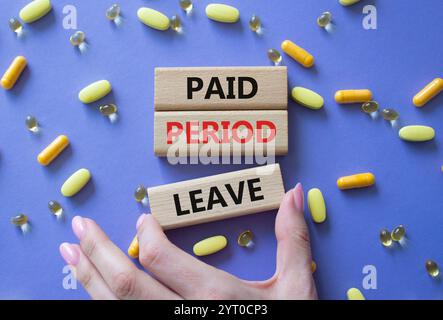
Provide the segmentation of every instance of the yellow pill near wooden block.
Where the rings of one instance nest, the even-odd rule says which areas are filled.
[[[47,166],[69,145],[69,141],[68,137],[64,135],[60,135],[54,140],[38,155],[37,159],[40,164],[44,166]]]
[[[339,3],[343,6],[349,6],[359,2],[361,0],[339,0]]]
[[[139,254],[139,244],[137,234],[133,239],[128,248],[127,252],[130,257],[135,259],[138,258]]]
[[[304,49],[300,47],[291,41],[290,40],[286,40],[281,43],[281,48],[286,54],[290,56],[299,63],[305,67],[308,68],[312,67],[314,64],[314,57]]]
[[[193,246],[193,251],[196,256],[204,256],[212,254],[217,252],[225,248],[227,244],[227,240],[226,237],[220,235],[218,236],[214,236],[200,241]]]
[[[301,87],[294,87],[291,92],[292,99],[299,104],[308,108],[316,110],[322,108],[324,104],[324,98],[312,90]]]
[[[365,298],[359,289],[355,288],[350,288],[347,292],[347,296],[348,300],[366,300]]]
[[[344,104],[359,103],[367,102],[372,100],[372,93],[370,90],[366,89],[354,89],[350,90],[340,90],[335,93],[335,101],[340,104]]]
[[[340,177],[337,181],[337,185],[339,189],[344,190],[358,188],[362,188],[374,185],[375,183],[375,177],[372,173],[368,172],[366,173],[361,173],[348,176]]]
[[[29,3],[24,7],[20,10],[19,15],[21,19],[22,20],[26,23],[31,23],[41,18],[47,14],[52,8],[52,6],[50,0],[34,0]]]
[[[443,91],[443,79],[441,78],[436,78],[418,93],[414,96],[413,100],[413,104],[417,107],[421,107],[423,106],[442,91]]]
[[[311,214],[313,221],[317,223],[321,223],[325,221],[326,219],[326,207],[323,195],[319,188],[313,188],[308,191],[308,204]]]
[[[138,19],[143,23],[148,26],[154,29],[162,31],[169,29],[170,23],[170,21],[168,17],[162,13],[156,10],[150,8],[142,7],[137,12]]]
[[[232,6],[227,5],[223,4],[213,3],[208,5],[207,4],[205,11],[208,18],[215,21],[225,23],[234,23],[238,21],[239,20],[239,16],[240,14],[238,9]]]
[[[399,134],[400,138],[406,141],[417,142],[422,142],[432,140],[435,136],[435,132],[433,128],[428,126],[418,125],[412,125],[403,127],[399,130]]]
[[[89,170],[82,168],[77,171],[70,176],[64,183],[61,188],[61,192],[63,196],[68,197],[74,196],[76,194],[89,182],[91,175],[89,171]]]
[[[112,89],[110,82],[106,80],[99,80],[87,86],[80,91],[78,95],[79,100],[85,104],[94,102],[102,98],[108,94],[109,94]]]
[[[23,56],[17,56],[10,65],[6,71],[1,79],[1,84],[4,89],[8,90],[12,88],[13,87],[23,71],[27,64],[27,59]]]

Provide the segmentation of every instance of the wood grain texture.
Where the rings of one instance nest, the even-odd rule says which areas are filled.
[[[155,92],[154,105],[156,111],[199,110],[236,110],[241,109],[245,110],[268,109],[287,109],[288,99],[287,67],[281,66],[275,66],[271,67],[190,67],[168,68],[155,68]],[[238,77],[252,77],[257,83],[257,92],[252,98],[239,99]],[[205,99],[206,93],[212,77],[218,77],[225,99],[214,93]],[[202,79],[202,89],[192,93],[192,99],[188,95],[188,77],[197,77]],[[234,77],[232,84],[232,96],[228,95],[230,85],[226,79],[228,77]],[[251,91],[252,86],[246,81],[243,89],[247,93]],[[197,87],[196,82],[193,86]],[[227,98],[235,96],[235,98]]]
[[[243,156],[272,155],[285,155],[288,151],[288,118],[287,111],[279,110],[261,110],[253,112],[241,110],[243,111],[191,111],[169,112],[155,112],[154,119],[154,153],[158,156],[198,156],[203,154],[208,156],[225,155]],[[260,140],[260,138],[270,137],[272,125],[275,126],[274,138]],[[209,132],[215,129],[215,122],[218,128],[214,134],[218,140],[211,138]],[[226,134],[223,129],[228,121],[230,130]],[[239,142],[238,136],[246,138],[244,144]],[[246,129],[250,131],[252,135],[247,141],[248,135]],[[190,129],[196,133],[189,133],[187,125]],[[227,134],[229,141],[224,139]],[[237,131],[231,130],[237,126]],[[257,128],[261,128],[261,132]]]
[[[271,210],[279,208],[280,203],[284,195],[284,187],[279,164],[269,165],[196,179],[156,187],[148,188],[148,194],[151,212],[159,223],[165,229],[171,229],[214,221]],[[199,212],[193,212],[190,195],[193,191],[197,200],[194,204],[198,210],[204,209]],[[219,199],[221,195],[227,205],[223,206],[219,201],[210,208],[211,199]],[[179,211],[177,209],[175,197],[179,199]],[[249,183],[252,187],[254,196],[250,195]],[[178,215],[178,213],[188,210],[187,214]],[[242,193],[241,204],[238,197]],[[220,192],[217,196],[215,189]],[[234,198],[231,193],[235,194]]]

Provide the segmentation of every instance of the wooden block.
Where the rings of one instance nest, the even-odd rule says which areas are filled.
[[[148,194],[151,212],[164,229],[170,229],[209,222],[234,217],[266,211],[279,208],[280,203],[284,195],[284,188],[279,164],[264,166],[222,174],[160,186],[148,188]]]
[[[154,103],[156,111],[199,110],[236,110],[241,109],[246,110],[269,109],[287,109],[288,99],[287,67],[199,67],[155,68],[155,94]]]
[[[211,156],[232,155],[236,156],[279,155],[288,154],[288,136],[287,111],[281,110],[242,111],[192,111],[170,112],[155,112],[154,119],[154,151],[157,156]]]

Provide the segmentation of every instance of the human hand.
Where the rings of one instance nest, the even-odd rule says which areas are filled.
[[[137,222],[137,232],[140,249],[139,262],[151,275],[137,268],[125,254],[115,245],[110,240],[93,220],[77,216],[72,219],[72,227],[75,234],[80,241],[80,245],[66,243],[60,244],[60,254],[73,269],[77,279],[93,299],[252,299],[316,299],[317,295],[311,269],[311,255],[308,231],[303,214],[303,193],[301,185],[297,184],[295,188],[287,192],[283,199],[276,217],[275,231],[278,244],[277,255],[276,272],[270,279],[263,281],[245,281],[203,262],[183,251],[170,242],[152,215],[142,215]]]

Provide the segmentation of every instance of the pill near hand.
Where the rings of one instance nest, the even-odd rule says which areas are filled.
[[[237,8],[228,5],[215,3],[210,3],[212,4],[207,5],[205,11],[208,18],[215,21],[225,23],[234,23],[238,21],[239,20],[239,16],[240,14]]]
[[[305,107],[316,110],[322,108],[324,104],[324,99],[320,95],[313,91],[302,87],[294,87],[291,92],[291,95],[294,101]]]
[[[370,90],[366,89],[353,89],[351,90],[340,90],[335,93],[335,101],[340,104],[360,103],[367,102],[372,100],[372,93]]]
[[[204,256],[212,254],[217,252],[225,248],[227,244],[227,240],[226,237],[219,235],[220,236],[216,236],[210,237],[200,241],[193,246],[193,251],[196,256]]]
[[[435,132],[433,128],[428,126],[418,125],[412,125],[403,127],[399,130],[399,134],[400,138],[406,141],[417,142],[422,142],[432,140],[435,136]]]
[[[164,31],[168,29],[170,25],[170,21],[168,17],[162,13],[156,10],[150,8],[142,7],[137,12],[138,19],[143,23],[148,26],[157,30]]]
[[[308,191],[308,203],[309,209],[311,213],[311,216],[314,222],[319,223],[323,223],[326,219],[326,208],[325,203],[322,192],[317,188],[313,188]]]
[[[106,80],[99,80],[89,85],[84,88],[79,92],[78,97],[80,101],[86,104],[91,103],[100,99],[109,94],[112,89],[110,82]]]
[[[76,194],[89,182],[91,175],[89,171],[89,170],[82,168],[77,171],[70,176],[64,183],[61,188],[61,192],[63,196],[68,197],[74,196]]]
[[[139,254],[139,244],[137,234],[133,239],[128,248],[127,252],[130,257],[135,259],[138,258]]]
[[[366,300],[365,298],[359,289],[355,288],[350,288],[347,292],[347,296],[348,300]]]
[[[372,173],[368,172],[366,173],[361,173],[348,176],[340,177],[337,181],[337,185],[339,189],[344,190],[358,188],[362,188],[374,185],[375,183],[375,177]]]
[[[69,145],[69,141],[68,137],[64,135],[60,135],[54,140],[38,155],[37,159],[40,164],[44,166],[47,166]]]
[[[442,91],[443,91],[443,79],[441,78],[436,78],[422,89],[421,91],[414,96],[413,100],[413,104],[417,107],[421,107],[423,106]]]
[[[314,64],[314,57],[304,49],[300,47],[291,41],[290,40],[286,40],[281,43],[281,48],[284,52],[306,68],[311,68]]]
[[[20,10],[19,15],[21,19],[22,20],[26,23],[31,23],[41,18],[47,14],[52,8],[50,0],[36,0],[32,1]]]
[[[8,90],[12,88],[13,87],[23,71],[27,64],[27,59],[23,56],[17,56],[12,62],[6,71],[1,79],[1,84],[4,89]]]

